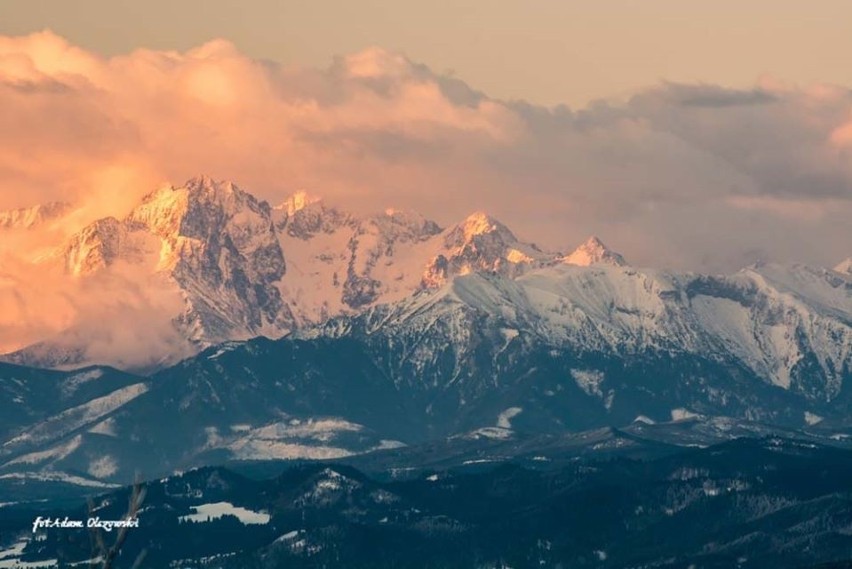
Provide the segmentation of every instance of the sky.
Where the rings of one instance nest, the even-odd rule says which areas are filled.
[[[412,0],[310,0],[146,0],[3,0],[0,4],[0,34],[17,35],[50,28],[76,45],[107,55],[123,54],[139,47],[183,51],[215,38],[227,38],[249,57],[299,65],[326,66],[333,56],[355,52],[374,45],[400,52],[440,73],[453,73],[491,96],[504,99],[523,99],[537,104],[583,106],[595,99],[623,95],[659,81],[704,82],[744,88],[766,73],[799,84],[818,82],[852,85],[852,69],[845,54],[852,53],[852,34],[848,33],[852,4],[846,0],[818,0],[805,4],[798,0],[727,0],[701,1],[667,0]]]

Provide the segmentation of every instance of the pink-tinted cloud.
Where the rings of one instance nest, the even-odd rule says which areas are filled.
[[[6,353],[45,340],[56,342],[58,346],[86,347],[85,361],[108,362],[123,368],[146,368],[159,363],[159,359],[167,355],[173,359],[187,353],[188,346],[172,325],[172,318],[183,310],[183,301],[176,289],[164,280],[150,274],[145,267],[136,267],[119,263],[102,272],[83,278],[75,278],[61,272],[57,266],[33,265],[6,254],[0,257],[0,353]]]

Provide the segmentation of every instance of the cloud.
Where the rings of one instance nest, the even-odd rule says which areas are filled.
[[[274,203],[301,188],[358,211],[410,206],[446,224],[482,208],[505,220],[520,235],[552,248],[568,249],[592,232],[600,235],[635,263],[705,270],[731,270],[759,258],[829,265],[850,254],[852,197],[852,99],[848,89],[826,85],[800,87],[761,77],[753,88],[740,90],[715,85],[662,83],[642,90],[626,100],[599,101],[580,110],[493,99],[458,80],[378,47],[335,59],[323,70],[250,59],[228,41],[216,40],[182,53],[142,49],[110,59],[85,51],[48,31],[28,36],[0,38],[0,202],[0,209],[59,199],[75,201],[83,207],[75,223],[107,214],[123,215],[140,196],[165,181],[179,182],[200,172],[231,180]]]
[[[667,99],[669,103],[687,107],[702,107],[717,108],[769,104],[778,100],[774,94],[767,88],[758,87],[750,90],[742,90],[730,89],[715,85],[708,84],[688,85],[673,83],[666,83],[664,89],[656,94]]]
[[[126,369],[144,369],[152,367],[167,355],[172,361],[188,354],[190,348],[172,324],[172,318],[183,310],[183,299],[174,286],[149,274],[142,268],[118,263],[100,273],[83,278],[75,278],[52,268],[23,262],[7,252],[0,255],[0,353],[6,353],[45,340],[58,346],[75,349],[85,345],[84,361],[105,362]]]

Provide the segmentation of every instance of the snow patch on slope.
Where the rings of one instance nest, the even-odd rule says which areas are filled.
[[[523,409],[519,407],[512,407],[502,412],[498,417],[496,426],[503,429],[512,429],[511,421],[514,417],[522,413]]]
[[[594,370],[586,370],[572,369],[570,373],[576,384],[583,392],[590,396],[603,397],[601,386],[605,378],[602,372]]]
[[[109,489],[121,487],[120,485],[107,483],[59,471],[44,470],[39,472],[16,472],[0,475],[0,480],[4,479],[45,482],[64,483],[77,486],[94,488]]]
[[[148,386],[144,383],[138,383],[117,390],[103,397],[94,399],[82,405],[66,410],[59,414],[37,424],[26,431],[4,443],[2,448],[7,452],[27,444],[42,444],[60,438],[73,431],[91,423],[114,411],[148,391]]]
[[[108,478],[114,475],[118,470],[118,464],[116,459],[108,455],[105,455],[91,461],[86,472],[92,476],[99,479]]]
[[[46,450],[27,454],[16,458],[8,462],[3,466],[9,466],[21,464],[29,464],[27,465],[42,464],[48,462],[57,462],[67,457],[80,447],[82,440],[82,435],[77,435],[65,443]]]
[[[270,519],[270,514],[263,512],[258,512],[236,506],[228,502],[217,502],[192,507],[194,513],[180,517],[179,521],[201,523],[218,519],[224,516],[234,516],[244,525],[263,525],[269,523]]]
[[[63,392],[67,395],[73,394],[81,385],[101,378],[104,374],[103,369],[99,368],[92,369],[73,374],[64,380],[62,386]]]

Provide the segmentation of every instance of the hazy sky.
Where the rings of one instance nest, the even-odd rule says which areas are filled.
[[[0,34],[18,35],[49,28],[82,47],[110,56],[140,47],[185,50],[214,38],[227,38],[249,57],[313,66],[326,66],[334,55],[348,54],[373,45],[400,52],[440,73],[451,72],[495,98],[519,98],[546,105],[565,103],[576,108],[595,98],[623,95],[664,79],[677,82],[705,82],[745,88],[765,73],[795,83],[825,82],[852,85],[852,68],[847,57],[852,51],[852,3],[848,0],[524,0],[308,0],[1,0],[0,5]]]

